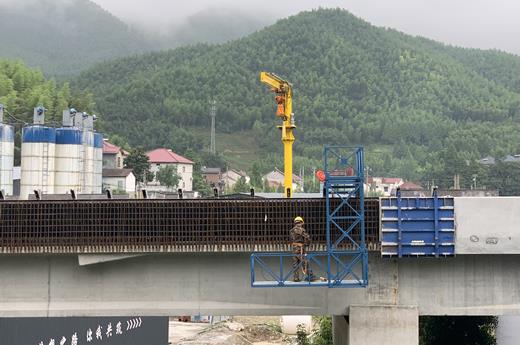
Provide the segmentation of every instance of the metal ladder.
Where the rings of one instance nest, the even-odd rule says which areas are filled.
[[[43,194],[47,194],[48,190],[49,166],[49,143],[45,143],[42,148],[42,179],[41,183],[42,191]]]
[[[82,191],[82,187],[81,183],[83,167],[83,145],[77,145],[78,157],[79,157],[78,164],[78,168],[75,180],[75,185],[74,187],[76,192],[80,192]]]
[[[86,180],[87,178],[85,169],[86,165],[86,156],[87,152],[86,147],[86,132],[84,129],[82,132],[82,143],[80,146],[80,162],[79,166],[80,170],[78,175],[80,180],[79,185],[79,190],[80,192],[84,192],[86,188]]]
[[[4,172],[4,158],[3,151],[4,141],[0,141],[0,190],[4,191],[4,182],[6,178],[5,179]],[[11,179],[12,181],[12,177],[11,175]]]

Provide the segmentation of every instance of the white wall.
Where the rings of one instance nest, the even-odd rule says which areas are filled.
[[[135,192],[135,177],[133,174],[129,174],[126,178],[124,177],[103,177],[103,187],[108,188],[112,190],[123,190],[128,193]]]

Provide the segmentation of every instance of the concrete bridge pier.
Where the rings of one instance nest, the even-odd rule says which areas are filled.
[[[349,311],[349,316],[340,315],[332,317],[333,327],[333,341],[334,345],[371,345],[375,344],[396,345],[418,345],[419,331],[419,317],[417,307],[399,306],[350,306]]]
[[[332,315],[332,321],[333,345],[349,345],[349,317],[346,315]]]

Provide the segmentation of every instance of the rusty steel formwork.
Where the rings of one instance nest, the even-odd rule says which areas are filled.
[[[288,234],[294,217],[298,215],[304,217],[306,226],[313,240],[311,250],[325,250],[326,220],[325,199],[253,199],[241,200],[217,199],[213,200],[196,199],[192,200],[91,200],[61,201],[0,201],[0,253],[136,253],[159,252],[216,252],[289,251]],[[366,235],[367,245],[370,250],[379,250],[379,199],[367,199],[365,203]]]

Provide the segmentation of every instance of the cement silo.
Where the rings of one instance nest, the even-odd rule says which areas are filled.
[[[99,133],[94,133],[94,159],[93,174],[94,178],[93,187],[92,193],[97,194],[102,193],[102,177],[103,155],[103,135]]]
[[[13,195],[13,174],[14,152],[14,130],[12,126],[3,123],[3,114],[4,108],[0,103],[0,190],[2,190],[5,195]]]
[[[22,133],[21,156],[21,175],[20,198],[25,199],[36,190],[44,194],[54,194],[55,168],[55,150],[56,132],[54,128],[44,126],[44,108],[40,106],[34,109],[34,124],[23,128]]]
[[[94,142],[93,121],[93,117],[87,114],[88,113],[83,113],[82,143],[83,151],[83,179],[82,183],[83,189],[82,193],[86,194],[90,194],[93,192],[94,172]]]
[[[72,109],[63,111],[63,127],[56,129],[55,164],[55,175],[54,192],[57,194],[65,194],[73,190],[77,193],[80,192],[81,182],[81,168],[80,166],[82,150],[82,134],[81,130],[73,126],[73,119],[75,111]]]

